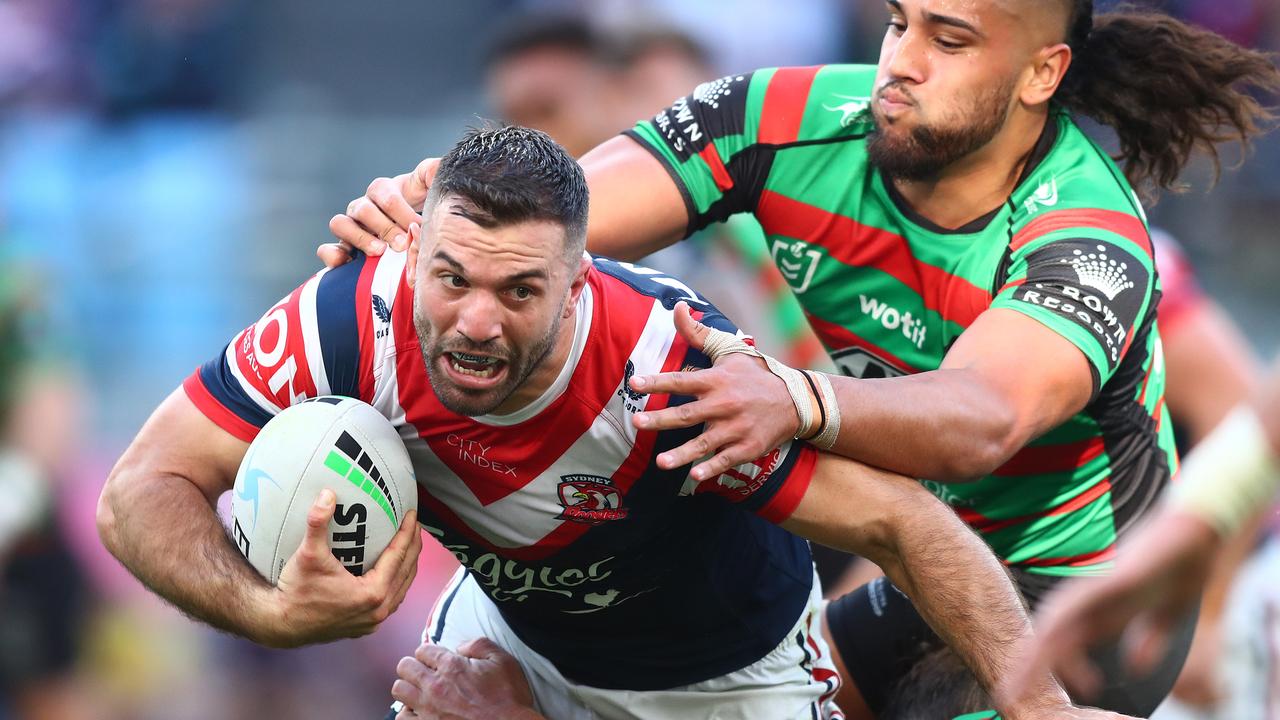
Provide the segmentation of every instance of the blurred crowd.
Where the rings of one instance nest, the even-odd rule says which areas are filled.
[[[7,502],[0,509],[0,719],[378,717],[385,706],[396,660],[412,648],[453,558],[427,546],[416,588],[396,616],[370,638],[292,652],[267,651],[190,623],[147,593],[98,546],[92,511],[109,466],[161,398],[246,323],[318,266],[310,252],[328,237],[324,223],[375,176],[395,174],[450,145],[467,125],[493,119],[542,128],[578,155],[712,77],[761,66],[875,60],[884,23],[884,5],[873,0],[650,0],[365,4],[325,1],[273,4],[226,0],[0,0],[0,491]],[[1272,218],[1280,193],[1280,136],[1272,136],[1211,192],[1208,167],[1191,173],[1189,193],[1162,199],[1151,218],[1177,235],[1196,273],[1260,354],[1271,355],[1280,339],[1274,278],[1280,271]],[[826,362],[790,293],[773,269],[753,220],[736,220],[653,259],[702,290],[789,364],[814,367]],[[1254,47],[1280,51],[1280,4],[1272,0],[1172,0],[1150,3]],[[1275,549],[1244,577],[1253,603],[1244,611],[1269,617],[1280,640],[1280,595],[1274,584]]]

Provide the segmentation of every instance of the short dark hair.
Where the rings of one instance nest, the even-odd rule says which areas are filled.
[[[427,207],[432,208],[445,196],[458,196],[470,205],[454,212],[486,228],[534,220],[549,220],[565,226],[566,255],[572,263],[585,249],[588,204],[588,189],[581,166],[559,145],[543,132],[523,127],[509,126],[496,128],[473,128],[442,158],[432,185]]]
[[[563,12],[533,11],[509,16],[500,24],[488,46],[484,59],[486,68],[532,51],[550,48],[575,52],[597,61],[604,52],[604,40],[588,20],[580,15]]]
[[[977,713],[993,707],[992,699],[982,688],[972,673],[952,650],[944,647],[922,657],[898,683],[885,708],[878,716],[881,720],[946,720],[970,713]]]

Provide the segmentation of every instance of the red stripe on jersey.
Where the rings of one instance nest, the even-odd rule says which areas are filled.
[[[790,450],[801,453],[796,459],[784,483],[767,503],[757,511],[757,515],[770,522],[778,524],[790,517],[807,491],[816,467],[817,451],[809,445],[796,443]]]
[[[199,411],[221,428],[244,442],[252,442],[261,429],[244,420],[221,404],[209,391],[204,384],[198,368],[195,373],[187,378],[183,384],[184,390]]]
[[[408,419],[437,456],[466,483],[482,505],[488,505],[527,485],[560,457],[589,429],[622,381],[628,356],[642,334],[655,299],[636,293],[620,281],[593,269],[587,274],[594,296],[593,324],[590,330],[593,339],[586,346],[565,392],[534,418],[513,426],[497,427],[486,425],[446,409],[431,388],[421,354],[416,346],[396,353],[401,405]],[[411,303],[399,302],[393,311],[398,337],[413,338]]]
[[[1050,233],[1075,228],[1099,228],[1115,233],[1132,241],[1144,251],[1148,258],[1154,258],[1149,231],[1140,219],[1132,215],[1115,211],[1099,209],[1068,209],[1049,212],[1031,221],[1016,233],[1011,243],[1011,250],[1016,251],[1033,241]]]
[[[254,325],[246,329],[236,341],[233,350],[237,368],[245,381],[281,410],[292,405],[294,397],[314,397],[317,393],[306,352],[299,307],[304,283],[268,312]]]
[[[783,144],[793,142],[798,138],[810,90],[814,79],[821,66],[785,68],[776,70],[767,87],[760,118],[757,142],[764,144]]]
[[[900,235],[859,223],[852,219],[802,202],[769,190],[763,190],[755,213],[767,233],[798,239],[823,247],[834,260],[849,266],[870,268],[886,273],[911,289],[921,297],[926,307],[940,314],[944,319],[967,327],[990,306],[992,298],[988,292],[965,279],[917,259],[906,240]]]
[[[989,518],[969,508],[960,507],[956,508],[957,515],[979,533],[992,533],[1013,526],[1041,518],[1066,514],[1080,509],[1095,501],[1113,489],[1109,479],[1104,479],[1077,496],[1059,505],[1045,511],[1004,519]]]
[[[847,348],[860,348],[870,353],[880,360],[887,363],[908,374],[921,371],[894,354],[865,339],[842,326],[825,320],[806,311],[805,316],[811,327],[824,344],[834,353]]]
[[[710,169],[716,185],[719,191],[726,192],[734,186],[734,182],[722,161],[714,144],[709,144],[698,153]]]
[[[373,358],[375,347],[372,300],[372,284],[375,272],[382,256],[367,256],[357,282],[355,296],[355,312],[357,324],[359,352],[358,386],[361,399],[371,403],[374,396]],[[408,300],[407,304],[412,308],[412,293],[400,296]]]
[[[1116,552],[1116,547],[1113,543],[1105,549],[1088,553],[1077,555],[1054,558],[1034,558],[1017,563],[1018,566],[1041,567],[1059,567],[1063,566],[1074,567],[1079,567],[1097,564],[1114,559]]]
[[[1069,472],[1100,456],[1106,450],[1102,437],[1093,437],[1073,443],[1027,447],[1020,451],[992,473],[996,476],[1019,476],[1058,472]]]

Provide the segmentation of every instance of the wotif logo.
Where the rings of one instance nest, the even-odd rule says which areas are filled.
[[[914,317],[910,311],[902,312],[872,297],[862,294],[859,297],[862,312],[880,323],[887,331],[901,330],[903,336],[918,348],[922,348],[925,340],[927,329],[922,319]]]

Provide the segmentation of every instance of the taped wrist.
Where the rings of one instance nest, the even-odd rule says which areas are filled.
[[[1168,503],[1178,510],[1202,519],[1224,537],[1232,535],[1253,515],[1268,506],[1280,486],[1280,460],[1272,449],[1260,420],[1251,408],[1244,407],[1236,410],[1189,455],[1168,495]]]
[[[833,389],[827,376],[822,373],[794,369],[759,351],[747,343],[739,336],[709,327],[709,333],[704,343],[703,352],[713,363],[722,356],[733,353],[739,353],[762,359],[770,371],[784,382],[791,397],[799,419],[799,425],[795,439],[807,440],[824,449],[830,448],[839,432],[840,418]],[[815,403],[819,412],[813,412]]]

